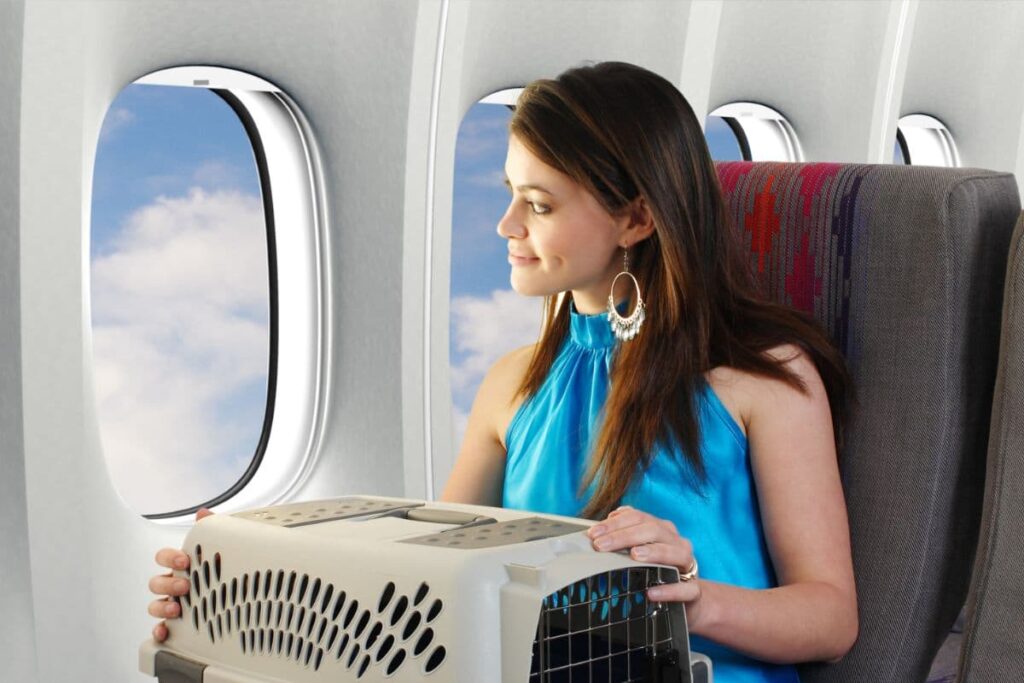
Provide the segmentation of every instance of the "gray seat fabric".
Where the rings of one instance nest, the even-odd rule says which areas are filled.
[[[725,162],[716,165],[732,220],[750,247],[750,261],[769,296],[809,312],[824,325],[847,358],[858,396],[840,463],[849,512],[859,602],[860,634],[851,652],[840,663],[802,665],[803,682],[864,681],[900,683],[925,680],[931,663],[965,600],[981,515],[987,439],[997,355],[1006,253],[1021,204],[1013,175],[972,169],[853,165]]]
[[[958,679],[963,683],[987,683],[993,681],[1018,681],[1024,679],[1024,582],[1020,575],[1024,564],[1024,218],[1022,214],[1013,236],[1004,293],[999,362],[993,400],[982,524],[967,607],[967,619]]]

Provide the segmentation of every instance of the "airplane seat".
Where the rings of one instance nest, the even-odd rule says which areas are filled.
[[[1024,516],[1020,513],[1024,499],[1024,307],[1024,217],[1022,213],[1013,235],[1004,291],[999,359],[993,399],[984,505],[980,534],[967,606],[966,628],[960,659],[958,680],[964,683],[1024,680],[1024,644],[1021,633],[1021,609],[1024,604],[1024,583],[1019,576],[1024,557],[1021,541],[1024,536]]]
[[[841,662],[801,665],[803,683],[870,681],[900,683],[925,680],[937,651],[953,625],[966,597],[981,516],[989,419],[997,361],[1005,263],[1013,226],[1022,207],[1013,175],[974,169],[825,163],[718,162],[716,166],[732,223],[748,247],[750,262],[767,296],[813,315],[825,327],[847,359],[857,395],[839,461],[849,511],[854,565],[859,599],[860,630],[856,644]]]

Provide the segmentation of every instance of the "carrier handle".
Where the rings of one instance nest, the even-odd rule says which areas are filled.
[[[496,523],[495,519],[488,517],[460,511],[433,508],[413,507],[398,509],[388,514],[388,516],[394,516],[421,522],[458,525],[460,529],[463,528]]]

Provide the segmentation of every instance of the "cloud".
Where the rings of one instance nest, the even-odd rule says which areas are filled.
[[[233,191],[208,192],[194,187],[184,197],[160,197],[130,215],[106,253],[93,258],[92,269],[94,376],[102,439],[109,467],[120,494],[132,508],[142,512],[164,511],[198,503],[226,490],[241,474],[252,457],[262,427],[269,353],[267,250],[261,199]]]
[[[104,118],[100,132],[100,142],[106,142],[110,140],[117,131],[129,125],[136,120],[136,115],[129,109],[122,107],[117,107],[108,111]]]

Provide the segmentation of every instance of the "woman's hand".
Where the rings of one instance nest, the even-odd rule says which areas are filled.
[[[175,598],[188,593],[190,587],[188,578],[174,577],[173,571],[150,578],[149,591],[162,597],[151,602],[148,609],[150,615],[159,618],[176,618],[181,616],[181,606]],[[189,566],[189,556],[180,550],[172,548],[163,548],[157,552],[155,559],[158,565],[171,570],[187,570]],[[163,642],[168,636],[168,630],[165,621],[162,621],[153,628],[153,637],[156,642]],[[213,514],[209,509],[201,508],[196,515],[196,522]]]
[[[679,569],[680,574],[692,573],[696,566],[692,546],[686,538],[681,537],[671,521],[661,519],[627,506],[622,506],[611,512],[606,519],[587,530],[593,545],[598,551],[614,551],[628,548],[630,556],[638,561],[674,566]],[[695,578],[649,588],[646,593],[649,600],[662,602],[677,601],[685,604],[690,631],[698,627],[701,595],[701,582]]]

